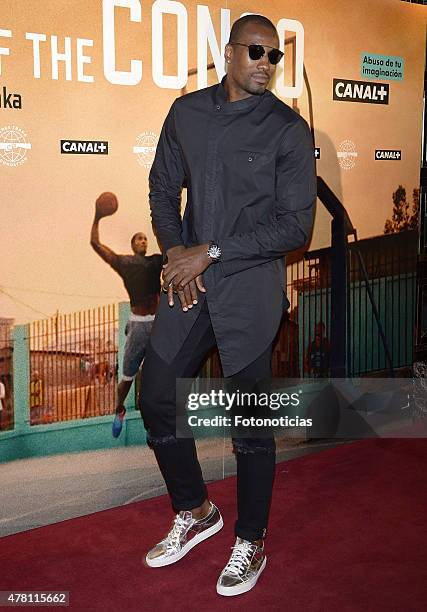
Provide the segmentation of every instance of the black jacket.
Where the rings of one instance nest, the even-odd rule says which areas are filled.
[[[311,231],[316,193],[315,161],[311,134],[305,120],[268,90],[261,96],[255,95],[229,104],[223,84],[225,76],[222,83],[178,98],[173,104],[163,126],[150,174],[150,204],[153,226],[164,251],[179,244],[189,246],[214,240],[222,249],[221,262],[210,266],[204,274],[208,305],[225,375],[229,376],[238,372],[260,355],[272,341],[277,331],[283,312],[289,305],[286,296],[285,254],[306,244]],[[170,308],[163,293],[152,333],[152,346],[169,363],[179,350],[197,316],[203,297],[198,305],[184,314],[177,299],[174,307]],[[187,183],[187,202],[183,219],[180,212],[182,184]]]

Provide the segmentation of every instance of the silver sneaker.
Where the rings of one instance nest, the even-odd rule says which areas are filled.
[[[260,547],[253,543],[244,539],[237,537],[231,556],[227,564],[223,570],[217,582],[217,593],[226,596],[232,596],[244,593],[253,588],[266,565],[266,557],[264,553],[264,545]]]
[[[211,501],[211,507],[207,516],[199,520],[193,518],[191,511],[180,511],[176,516],[173,522],[171,529],[165,538],[146,554],[146,564],[151,567],[162,567],[176,562],[186,555],[194,546],[218,532],[223,526],[223,520],[217,507]]]

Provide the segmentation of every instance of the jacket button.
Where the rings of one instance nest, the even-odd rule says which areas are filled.
[[[253,157],[251,156],[249,156],[248,159],[249,162],[252,162],[253,161]]]
[[[218,112],[221,108],[221,106],[220,105],[216,105],[216,107],[215,107]]]

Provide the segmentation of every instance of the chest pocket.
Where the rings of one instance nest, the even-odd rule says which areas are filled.
[[[274,178],[275,174],[274,155],[259,151],[247,149],[243,149],[232,152],[231,159],[232,182],[237,183],[237,187],[244,190],[248,190],[255,195],[261,191],[270,190],[274,188]]]
[[[256,151],[247,149],[249,150],[239,150],[234,152],[233,157],[233,161],[235,166],[244,171],[251,172],[267,164],[269,160],[269,156],[263,152]]]

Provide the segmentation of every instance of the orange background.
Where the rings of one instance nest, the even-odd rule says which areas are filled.
[[[0,258],[2,267],[1,287],[13,297],[0,293],[0,316],[14,317],[19,322],[116,301],[127,297],[120,278],[95,254],[88,243],[95,199],[102,191],[114,191],[120,200],[117,214],[101,222],[101,240],[117,252],[130,252],[130,235],[141,229],[149,235],[149,253],[157,250],[149,221],[147,169],[138,164],[133,148],[141,132],[159,133],[166,113],[180,91],[160,88],[153,84],[151,66],[151,2],[141,0],[142,23],[131,23],[128,9],[116,8],[116,69],[127,70],[131,59],[143,59],[143,80],[136,86],[112,85],[103,75],[102,0],[2,0],[0,7],[0,28],[12,30],[13,38],[0,38],[0,47],[10,47],[10,56],[1,56],[0,87],[22,95],[23,109],[0,109],[0,128],[13,124],[24,130],[32,147],[24,164],[15,168],[0,164],[2,199]],[[305,31],[305,65],[312,93],[316,145],[322,148],[317,170],[344,203],[360,238],[382,234],[386,218],[392,215],[392,192],[402,183],[410,200],[413,188],[419,186],[419,179],[426,8],[394,0],[359,0],[356,4],[339,0],[271,0],[262,4],[266,14],[275,24],[284,17],[301,21]],[[391,81],[389,106],[332,101],[332,78],[368,80],[360,76],[360,54],[364,52],[401,56],[405,62],[404,81]],[[58,81],[50,79],[50,35],[57,35],[63,51],[64,36],[72,37],[73,81],[65,81],[65,68],[61,65]],[[109,155],[60,155],[60,139],[109,140]],[[244,12],[258,12],[260,3],[250,0],[243,2],[208,2],[218,40],[220,8],[231,10],[231,23]],[[86,47],[84,53],[92,57],[92,63],[85,65],[84,73],[94,75],[94,83],[77,82],[75,44],[77,37],[95,40],[92,48]],[[176,64],[176,18],[164,18],[165,68],[172,73]],[[187,8],[189,68],[197,66],[196,2],[188,0],[181,3]],[[319,204],[311,248],[330,245],[330,217]],[[341,141],[349,139],[355,143],[358,154],[355,168],[346,172],[339,167],[336,152]],[[46,33],[48,42],[41,44],[41,79],[33,78],[32,42],[25,39],[25,32]],[[402,162],[374,162],[375,148],[402,149]],[[308,102],[306,89],[296,103],[302,115],[308,120]],[[289,52],[286,57],[286,83],[292,79]],[[196,78],[190,77],[186,91],[196,88]],[[215,71],[209,72],[210,83],[217,82]]]

